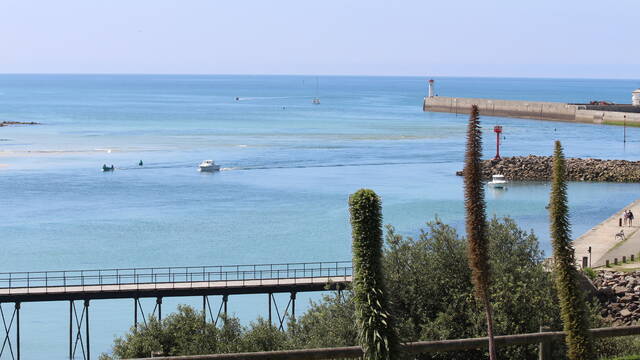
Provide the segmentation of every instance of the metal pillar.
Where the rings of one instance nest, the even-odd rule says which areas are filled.
[[[278,319],[277,323],[279,330],[283,330],[286,318],[289,312],[289,308],[293,306],[292,310],[296,309],[295,308],[295,301],[296,297],[295,292],[291,292],[289,300],[283,313],[281,314],[278,307],[276,300],[272,293],[269,294],[269,323],[272,324],[272,317],[271,304],[273,301],[273,306],[276,311],[276,315]]]
[[[0,313],[2,320],[5,333],[4,341],[0,350],[0,358],[8,347],[12,359],[20,359],[20,347],[19,324],[19,317],[20,303],[16,302],[13,310],[12,315],[7,325],[7,318],[9,317],[5,317],[4,311],[0,303]],[[11,330],[15,321],[15,332],[15,339],[16,351],[14,354],[13,345],[11,339]]]
[[[293,320],[295,320],[295,308],[296,292],[292,292],[291,295],[292,309],[292,313],[291,315]]]
[[[162,319],[162,314],[161,310],[162,304],[162,297],[157,297],[156,302],[156,306],[158,310],[158,319],[161,323]],[[155,314],[155,311],[154,312]]]
[[[87,360],[91,360],[90,353],[90,333],[89,328],[90,330],[89,323],[89,300],[85,300],[84,303],[84,310],[86,314],[85,318],[86,342],[87,356]]]
[[[138,320],[138,304],[139,298],[135,297],[137,298],[134,298],[134,326],[137,330]]]
[[[69,342],[69,359],[75,359],[78,346],[79,343],[82,354],[82,359],[86,360],[90,360],[90,352],[89,309],[89,300],[84,300],[82,310],[79,317],[74,300],[70,300],[70,305]],[[85,326],[85,336],[83,340],[82,331],[83,324]]]
[[[223,321],[227,322],[226,321],[227,309],[228,295],[223,295],[222,300],[218,309],[217,314],[214,321],[214,318],[209,298],[206,294],[203,297],[203,304],[204,326],[207,322],[207,312],[209,315],[209,317],[216,327],[222,313],[224,318]]]
[[[16,338],[17,356],[17,360],[20,360],[20,311],[21,305],[20,301],[15,303],[16,321]]]
[[[227,316],[227,311],[228,295],[223,295],[223,299],[222,299],[224,307],[224,321],[226,324]]]
[[[268,317],[269,323],[271,326],[272,322],[272,308],[271,304],[272,300],[272,293],[268,293]]]

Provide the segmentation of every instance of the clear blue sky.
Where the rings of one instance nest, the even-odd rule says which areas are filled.
[[[362,0],[0,0],[0,73],[160,73],[255,74],[346,74],[363,75],[586,77],[640,78],[640,0],[597,1],[587,0],[486,1],[474,0],[398,0],[392,1]]]

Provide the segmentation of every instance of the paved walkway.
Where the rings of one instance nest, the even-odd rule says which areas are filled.
[[[629,258],[632,253],[637,256],[640,251],[640,218],[640,198],[622,209],[575,240],[573,243],[575,251],[576,262],[581,265],[583,256],[588,256],[588,248],[590,245],[592,249],[591,260],[591,267],[604,266],[607,259],[612,263],[616,257],[621,261],[623,255]],[[635,217],[634,226],[631,227],[627,226],[619,227],[619,220],[622,216],[623,210],[631,209]],[[622,229],[627,240],[621,241],[614,236]]]

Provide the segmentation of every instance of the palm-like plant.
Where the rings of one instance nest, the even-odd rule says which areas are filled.
[[[574,250],[571,244],[570,224],[568,213],[567,189],[565,177],[565,161],[561,143],[556,140],[553,161],[552,184],[549,206],[556,288],[560,302],[561,316],[566,334],[567,355],[570,360],[582,360],[595,359],[593,343],[589,333],[588,317],[589,315],[584,294],[578,285],[578,271],[575,264]]]
[[[488,244],[486,236],[486,221],[484,191],[482,180],[482,166],[481,162],[482,144],[482,137],[479,119],[479,113],[477,105],[472,105],[468,126],[464,173],[466,221],[466,232],[468,240],[468,257],[469,265],[472,271],[472,278],[477,298],[481,301],[485,309],[489,344],[489,355],[491,360],[496,360],[496,353],[494,339],[492,309],[490,298],[490,268],[488,258]]]
[[[359,341],[364,353],[364,360],[391,360],[399,358],[398,353],[399,349],[397,336],[391,316],[384,282],[382,267],[382,219],[380,198],[372,190],[362,189],[350,196],[349,200],[353,242],[353,288]]]

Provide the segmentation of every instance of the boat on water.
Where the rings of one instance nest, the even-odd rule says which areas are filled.
[[[103,164],[102,169],[103,173],[104,172],[114,171],[115,168],[113,164],[110,167],[105,164]]]
[[[219,171],[220,169],[220,165],[214,164],[216,163],[212,160],[204,160],[199,166],[199,171],[204,172],[210,172]]]
[[[315,96],[312,101],[313,104],[318,105],[320,104],[320,99],[318,94],[319,84],[318,77],[316,77],[316,83]]]
[[[505,175],[496,174],[492,176],[492,180],[488,182],[488,186],[495,188],[504,188],[506,187],[508,182],[507,181],[504,176]]]

